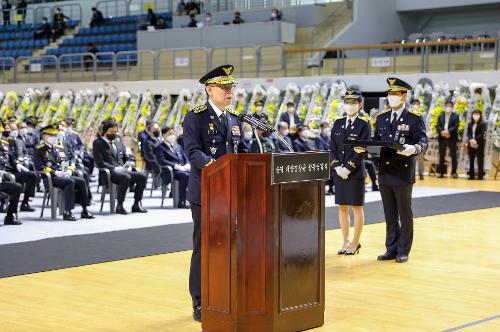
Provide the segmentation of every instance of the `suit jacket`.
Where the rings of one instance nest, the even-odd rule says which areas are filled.
[[[397,122],[397,127],[394,133],[391,129],[391,118],[392,110],[390,109],[381,113],[377,116],[375,127],[375,133],[373,139],[379,141],[390,141],[405,144],[415,145],[418,154],[424,153],[427,148],[427,136],[423,118],[418,112],[409,111],[405,108],[402,112]],[[409,156],[398,154],[396,150],[391,148],[381,148],[380,155],[379,184],[389,186],[406,186],[415,182],[415,155]]]
[[[296,139],[293,144],[293,148],[295,152],[304,152],[314,150],[313,144],[311,140],[304,141],[300,137]]]
[[[340,166],[345,167],[350,171],[349,178],[356,178],[361,179],[365,177],[364,170],[363,154],[355,152],[353,146],[344,145],[345,140],[349,138],[360,140],[369,140],[371,136],[371,128],[367,119],[357,116],[352,123],[350,128],[346,128],[346,117],[344,116],[335,121],[332,128],[330,152],[333,168]],[[334,176],[338,176],[336,172]]]
[[[322,133],[321,133],[316,137],[315,142],[315,146],[317,150],[326,151],[330,150],[330,137],[326,136]]]
[[[289,112],[285,112],[280,115],[280,122],[286,122],[290,127],[290,115],[287,113]],[[294,122],[297,127],[301,125],[302,125],[301,120],[300,122],[299,117],[296,111],[294,114]]]
[[[188,185],[187,201],[196,204],[201,204],[201,170],[207,165],[227,153],[232,153],[236,150],[243,152],[247,150],[241,142],[241,124],[237,113],[231,110],[227,110],[226,114],[227,122],[227,132],[224,136],[220,120],[208,101],[203,105],[199,106],[191,110],[187,113],[183,123],[183,131],[184,149],[191,165],[191,170]]]
[[[183,149],[180,145],[176,144],[174,146],[174,150],[168,145],[164,141],[156,146],[154,150],[155,152],[156,159],[160,165],[164,166],[167,165],[173,167],[177,164],[183,165],[188,164],[188,160],[185,154]]]
[[[459,114],[451,112],[448,124],[448,130],[450,134],[450,136],[449,140],[453,141],[454,142],[458,141]],[[445,130],[445,112],[442,112],[438,118],[438,121],[436,126],[439,136],[438,135],[438,140],[444,140],[447,138],[442,137],[440,134],[441,131]]]
[[[485,143],[485,137],[486,129],[487,127],[485,122],[482,122],[478,124],[476,128],[475,134],[474,136],[473,129],[473,122],[468,123],[467,132],[467,136],[468,140],[469,140],[474,138],[477,142],[479,146],[479,148],[484,147]]]
[[[116,148],[116,152],[114,152],[111,146],[103,137],[99,136],[94,140],[93,145],[93,154],[95,162],[98,168],[106,168],[112,171],[116,167],[123,166],[126,161],[128,161],[123,144],[118,140],[114,141]]]
[[[273,138],[273,140],[276,150],[276,152],[290,152],[287,146],[284,144],[279,140],[275,138]],[[291,140],[288,136],[283,136],[284,140],[293,148]]]

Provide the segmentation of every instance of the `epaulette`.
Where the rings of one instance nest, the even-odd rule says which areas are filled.
[[[365,117],[357,117],[361,120],[367,122],[369,122],[369,118]]]
[[[409,110],[408,112],[419,117],[422,115],[420,112],[412,110]]]
[[[9,141],[2,138],[1,141],[2,143],[9,144]]]
[[[46,144],[42,143],[40,144],[35,147],[36,149],[40,149],[44,147],[45,145]]]
[[[378,114],[377,117],[388,112],[391,112],[391,109],[387,109],[389,110],[386,110]]]
[[[338,117],[337,117],[333,120],[335,121],[343,119],[344,119],[348,116],[340,116]]]
[[[208,108],[206,105],[205,105],[200,105],[196,107],[191,110],[196,114],[204,111]]]
[[[231,114],[236,116],[240,116],[238,115],[240,114],[231,108],[226,108],[226,111]]]
[[[54,143],[54,147],[55,147],[59,148],[64,149],[64,146],[63,145],[55,144]]]

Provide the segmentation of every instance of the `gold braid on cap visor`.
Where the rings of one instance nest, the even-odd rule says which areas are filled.
[[[232,76],[218,76],[220,77],[215,77],[207,80],[205,83],[205,85],[227,85],[231,84],[232,85],[236,85],[237,83]]]

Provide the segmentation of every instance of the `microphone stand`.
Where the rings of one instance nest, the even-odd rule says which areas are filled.
[[[259,137],[256,132],[256,127],[252,125],[252,127],[253,133],[257,141],[259,147],[260,153],[263,153],[263,148]]]
[[[289,152],[294,152],[292,148],[285,139],[280,136],[275,132],[273,132],[270,134],[281,142],[288,148]]]

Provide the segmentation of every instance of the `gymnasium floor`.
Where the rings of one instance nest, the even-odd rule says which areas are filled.
[[[494,207],[433,215],[416,218],[414,244],[408,263],[378,262],[375,257],[384,251],[385,225],[379,221],[365,226],[360,254],[352,257],[335,255],[341,243],[341,231],[335,228],[326,232],[326,301],[325,326],[311,331],[436,331],[453,330],[476,331],[500,331],[500,242],[500,200]],[[8,277],[0,279],[0,331],[201,331],[201,325],[192,321],[187,286],[190,250],[169,253]],[[452,188],[461,193],[500,192],[500,181],[474,181],[430,178],[416,185],[425,191]],[[441,192],[441,196],[435,195],[432,199],[438,201],[453,193]]]

